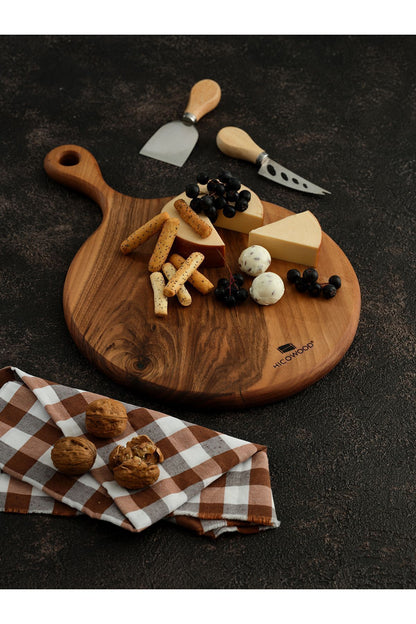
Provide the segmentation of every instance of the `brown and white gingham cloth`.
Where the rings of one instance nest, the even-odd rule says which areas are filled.
[[[124,403],[129,416],[128,430],[114,441],[93,439],[97,447],[97,458],[91,471],[79,477],[69,477],[57,472],[51,460],[51,448],[62,435],[71,436],[85,435],[85,408],[100,395],[54,383],[28,374],[15,367],[0,368],[0,511],[27,513],[34,512],[61,515],[76,515],[80,513],[111,522],[130,531],[139,532],[164,518],[202,534],[216,537],[226,531],[249,533],[278,526],[271,488],[266,447],[229,436],[153,410]],[[118,443],[123,445],[137,434],[146,434],[160,447],[166,460],[160,465],[160,477],[153,486],[140,490],[129,491],[116,484],[107,465],[110,452]]]

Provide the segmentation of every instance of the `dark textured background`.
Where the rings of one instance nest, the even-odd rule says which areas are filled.
[[[415,549],[416,501],[414,328],[415,324],[416,38],[407,36],[4,36],[0,38],[0,340],[1,366],[15,365],[27,372],[138,404],[145,405],[268,446],[273,492],[282,528],[253,536],[227,535],[214,542],[163,522],[137,535],[85,517],[67,519],[36,515],[1,514],[0,561],[2,588],[414,588],[416,584]],[[311,208],[325,230],[342,248],[353,264],[362,288],[362,314],[355,341],[339,365],[316,385],[285,401],[240,412],[217,411],[208,413],[176,408],[118,386],[92,367],[77,350],[65,326],[60,299],[66,272],[76,251],[100,222],[100,210],[91,200],[51,181],[42,170],[43,158],[50,149],[64,143],[78,143],[93,152],[109,185],[125,194],[142,197],[161,197],[178,194],[199,169],[229,168],[262,198],[297,212]],[[192,83],[207,76],[220,82],[223,95],[219,107],[199,123],[200,141],[182,170],[138,156],[139,149],[156,128],[183,112]],[[241,126],[278,161],[333,193],[318,199],[297,193],[261,178],[250,163],[231,161],[216,149],[215,134],[226,125]]]

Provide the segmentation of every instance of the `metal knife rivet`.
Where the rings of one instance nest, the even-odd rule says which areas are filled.
[[[288,175],[287,177],[286,173],[282,172],[281,175],[281,176],[284,180],[288,181]]]
[[[293,183],[298,184],[299,184],[298,180],[296,178],[292,178]]]

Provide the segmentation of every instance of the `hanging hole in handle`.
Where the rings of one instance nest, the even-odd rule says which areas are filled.
[[[66,167],[78,165],[80,161],[80,155],[78,152],[72,151],[67,151],[63,153],[59,159],[59,164]]]

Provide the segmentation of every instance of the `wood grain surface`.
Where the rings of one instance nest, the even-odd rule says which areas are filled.
[[[95,158],[84,148],[73,144],[54,148],[45,158],[44,167],[50,177],[87,195],[100,205],[103,216],[101,224],[79,250],[69,268],[64,286],[63,305],[66,323],[77,346],[93,364],[119,383],[153,394],[169,402],[182,403],[202,409],[215,406],[238,408],[270,403],[298,392],[322,378],[340,361],[352,342],[358,325],[361,301],[358,280],[348,259],[338,245],[324,233],[317,270],[323,282],[333,274],[341,275],[342,287],[332,300],[316,299],[297,292],[286,280],[287,270],[297,265],[274,260],[269,270],[277,273],[284,279],[286,291],[282,299],[273,306],[259,306],[251,300],[233,309],[226,308],[211,295],[203,296],[189,286],[193,299],[192,305],[186,308],[180,306],[176,299],[169,300],[169,314],[165,320],[154,316],[152,292],[147,264],[155,242],[154,237],[127,257],[118,250],[122,240],[157,213],[170,198],[146,199],[128,197],[109,187],[103,179]],[[238,269],[237,258],[247,245],[248,235],[220,230],[226,245],[227,263],[233,272]],[[264,223],[288,216],[292,212],[268,202],[264,202]],[[202,270],[214,282],[227,274],[227,268]],[[289,350],[279,349],[284,345],[293,345]],[[251,279],[247,277],[245,287],[249,286]]]

